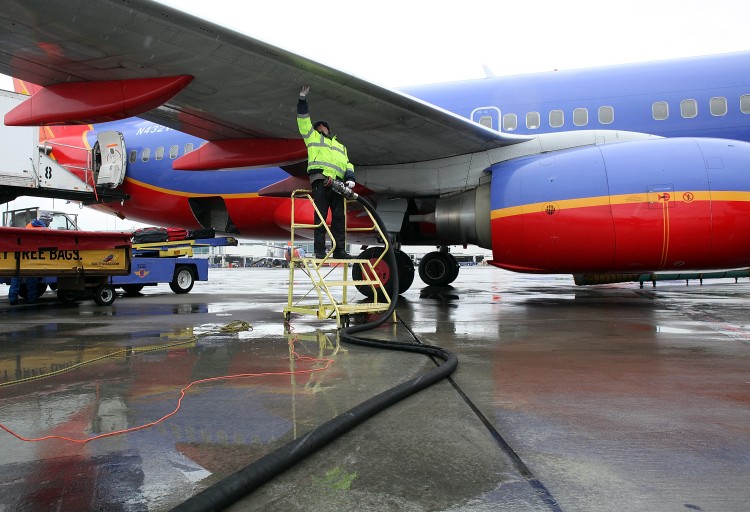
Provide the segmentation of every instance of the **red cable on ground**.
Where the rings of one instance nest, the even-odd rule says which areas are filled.
[[[155,426],[176,414],[182,405],[182,401],[187,391],[194,385],[218,381],[269,376],[310,374],[325,371],[334,363],[333,359],[309,357],[310,356],[300,356],[294,349],[294,339],[289,342],[292,348],[291,352],[296,361],[309,361],[313,363],[320,362],[326,363],[323,367],[306,370],[299,370],[284,372],[272,372],[240,374],[225,376],[214,377],[193,381],[181,389],[180,397],[174,410],[155,421],[142,425],[98,435],[82,439],[75,439],[62,436],[53,435],[36,438],[28,438],[16,433],[11,429],[0,423],[0,428],[21,441],[30,442],[38,442],[48,440],[58,440],[81,444],[85,444],[92,441],[100,439],[124,434],[141,430]]]

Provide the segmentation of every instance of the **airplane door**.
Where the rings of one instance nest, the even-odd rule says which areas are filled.
[[[497,131],[500,131],[500,111],[497,107],[491,106],[484,107],[479,107],[473,110],[471,114],[471,119],[475,122],[482,125]]]
[[[98,152],[95,147],[93,160],[97,186],[107,188],[116,188],[121,184],[125,177],[126,165],[126,153],[124,143],[124,138],[120,132],[114,131],[105,131],[97,134],[97,140]]]

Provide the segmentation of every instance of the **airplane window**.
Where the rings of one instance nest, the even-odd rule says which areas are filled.
[[[740,99],[740,104],[741,112],[746,114],[750,114],[750,95],[743,95]]]
[[[517,118],[516,114],[505,114],[503,117],[503,130],[508,131],[513,131],[517,129]]]
[[[692,99],[683,100],[680,105],[681,114],[683,118],[693,118],[697,116],[697,101]]]
[[[137,159],[137,150],[131,150],[129,153],[129,163],[135,163]]]
[[[551,127],[556,128],[563,126],[564,122],[564,112],[561,110],[552,110],[549,114],[549,123]]]
[[[193,151],[193,143],[186,143],[184,149],[184,154],[186,154]]]
[[[653,102],[652,109],[652,115],[655,120],[666,120],[669,115],[669,110],[668,103],[663,101]]]
[[[613,123],[614,119],[614,108],[610,106],[603,106],[598,108],[598,119],[601,124],[609,124]]]
[[[492,123],[492,117],[490,116],[481,116],[479,120],[479,124],[487,127],[492,129],[493,128]]]
[[[162,146],[160,146],[156,148],[155,155],[155,159],[158,160],[162,160],[164,155],[164,147]]]
[[[144,162],[148,162],[150,158],[150,148],[144,148],[142,152],[141,160]]]
[[[714,97],[710,99],[710,111],[713,116],[722,116],[727,114],[727,102],[726,98],[722,97]]]
[[[576,126],[585,126],[588,122],[588,110],[585,108],[576,108],[573,112],[573,121]]]
[[[169,149],[169,158],[173,159],[177,158],[177,153],[181,152],[180,151],[180,147],[176,144],[174,146],[170,146]]]
[[[530,112],[526,114],[526,127],[529,129],[538,129],[540,125],[540,114],[537,112]]]

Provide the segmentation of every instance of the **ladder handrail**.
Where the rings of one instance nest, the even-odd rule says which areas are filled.
[[[296,312],[317,314],[319,319],[328,318],[334,314],[340,327],[342,311],[346,314],[357,312],[376,312],[389,308],[392,300],[375,270],[389,249],[389,242],[370,212],[365,209],[372,223],[371,227],[351,228],[346,227],[346,218],[349,200],[345,204],[345,231],[376,231],[384,243],[384,250],[374,262],[369,259],[352,259],[346,260],[329,258],[336,249],[335,241],[325,219],[315,204],[310,191],[305,189],[297,189],[291,193],[290,239],[290,264],[288,306],[284,311],[287,320],[292,311]],[[315,229],[323,226],[332,242],[332,249],[321,259],[306,256],[300,257],[294,255],[296,229]],[[313,290],[309,290],[296,303],[294,299],[294,271],[298,264],[312,282],[318,296],[318,309],[300,304]],[[341,286],[343,298],[340,303],[334,296],[326,279],[320,272],[323,264],[329,262],[344,264],[344,279],[330,282],[332,286]],[[367,283],[373,291],[373,303],[350,305],[347,301],[347,288]],[[295,203],[296,199],[307,199],[313,208],[315,218],[321,220],[315,224],[297,222]],[[359,265],[364,279],[360,281],[348,280],[348,263]],[[378,300],[378,290],[382,293],[383,302]]]

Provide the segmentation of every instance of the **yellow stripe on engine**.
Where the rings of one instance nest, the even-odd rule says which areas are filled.
[[[490,219],[496,219],[535,213],[544,212],[548,205],[553,204],[559,210],[611,205],[622,205],[640,203],[649,203],[649,192],[623,194],[611,196],[602,196],[542,202],[528,204],[493,210]],[[675,191],[669,193],[671,197],[670,202],[679,204],[713,200],[718,201],[750,202],[750,192],[744,191]]]

